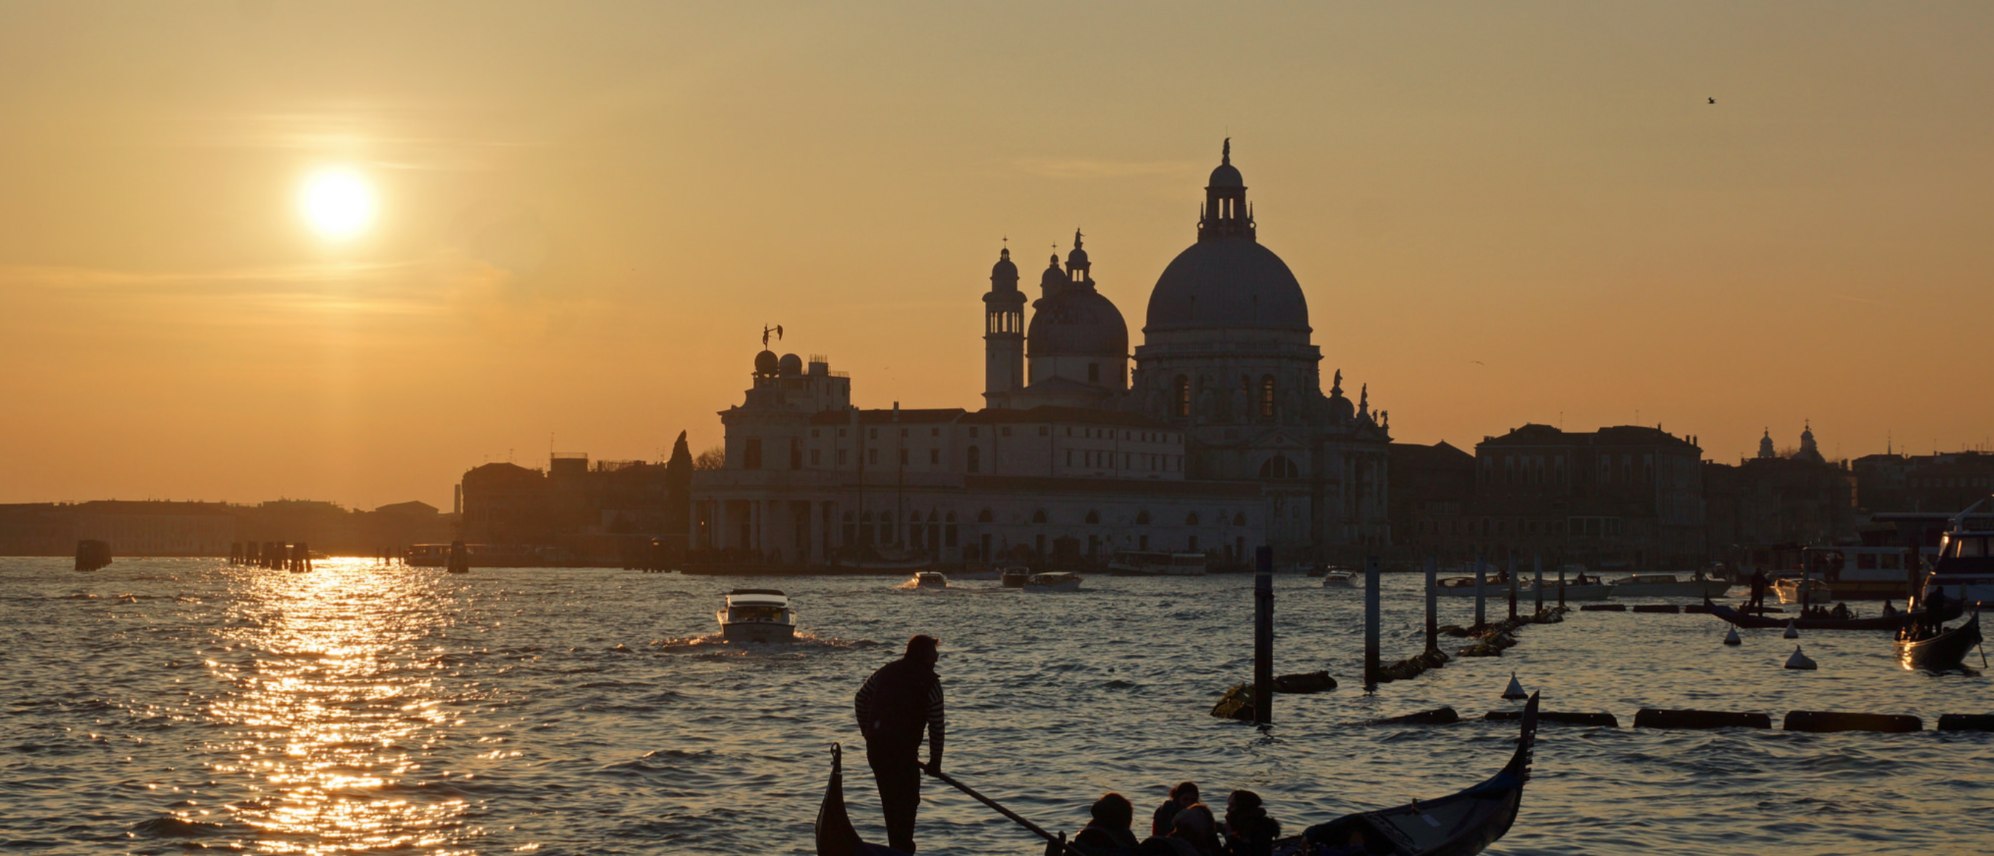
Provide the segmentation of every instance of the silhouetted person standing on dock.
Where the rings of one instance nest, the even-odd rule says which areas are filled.
[[[890,847],[908,853],[915,852],[913,830],[920,800],[921,770],[939,775],[944,744],[945,710],[940,680],[934,669],[938,659],[938,640],[925,634],[910,637],[902,657],[878,669],[867,679],[855,696],[856,717],[867,744],[867,757],[878,786]],[[918,757],[924,731],[929,745],[929,762],[923,767]]]

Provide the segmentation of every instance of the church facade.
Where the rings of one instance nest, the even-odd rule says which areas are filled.
[[[1099,563],[1116,551],[1201,552],[1217,567],[1249,563],[1255,546],[1272,545],[1279,562],[1349,561],[1392,545],[1387,510],[1388,414],[1373,411],[1364,388],[1352,402],[1337,371],[1326,393],[1302,286],[1281,258],[1261,243],[1241,172],[1230,163],[1229,143],[1207,183],[1195,241],[1165,266],[1149,296],[1141,342],[1133,350],[1122,310],[1097,290],[1082,233],[1063,262],[1053,255],[1029,299],[1008,249],[1001,251],[982,299],[985,358],[983,409],[862,409],[851,404],[851,379],[820,359],[760,352],[743,403],[722,411],[726,465],[694,474],[694,547],[725,558],[772,565],[828,566],[900,556],[940,563]]]

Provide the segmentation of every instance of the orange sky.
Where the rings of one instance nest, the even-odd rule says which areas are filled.
[[[321,498],[364,507],[415,498],[445,507],[461,471],[491,459],[542,465],[550,446],[606,458],[657,458],[687,428],[696,451],[719,442],[718,410],[738,402],[764,322],[787,327],[781,350],[827,354],[865,406],[978,406],[982,290],[1003,235],[1030,271],[1082,226],[1100,285],[1139,335],[1150,285],[1192,235],[1204,178],[1229,133],[1266,242],[1302,279],[1325,366],[1368,385],[1402,441],[1473,443],[1531,420],[1579,429],[1637,421],[1699,438],[1718,461],[1749,454],[1765,426],[1789,446],[1809,418],[1828,455],[1988,446],[1993,430],[1994,265],[1994,4],[1785,3],[1228,4],[307,4],[0,4],[0,464],[0,500]],[[331,163],[359,169],[379,187],[380,219],[359,241],[327,243],[302,224],[292,199],[308,170]]]

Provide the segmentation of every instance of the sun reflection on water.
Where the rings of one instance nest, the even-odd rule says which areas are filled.
[[[447,784],[450,772],[426,768],[433,747],[449,738],[454,722],[438,684],[437,634],[449,624],[451,594],[439,590],[437,576],[420,570],[379,568],[367,561],[333,559],[309,573],[247,572],[229,622],[217,630],[221,650],[207,661],[210,672],[235,688],[212,703],[208,715],[231,734],[219,753],[230,760],[212,766],[216,776],[251,778],[250,798],[229,806],[236,821],[256,831],[251,846],[260,853],[333,854],[408,848],[438,853],[471,852],[462,845],[477,834],[463,822],[470,807],[461,789]]]

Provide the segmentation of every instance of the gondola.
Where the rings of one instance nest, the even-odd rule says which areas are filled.
[[[1741,628],[1784,628],[1790,621],[1799,629],[1826,630],[1897,630],[1925,615],[1921,609],[1886,615],[1844,619],[1809,617],[1800,615],[1784,616],[1751,615],[1729,606],[1714,603],[1706,598],[1705,602],[1709,613]],[[1962,606],[1955,601],[1946,607],[1942,620],[1957,618],[1962,612]]]
[[[1274,856],[1309,856],[1314,853],[1337,852],[1356,836],[1366,843],[1363,853],[1387,856],[1472,856],[1506,834],[1518,814],[1523,787],[1529,776],[1540,700],[1533,692],[1523,711],[1519,742],[1506,766],[1478,785],[1432,801],[1414,801],[1404,806],[1354,814],[1308,828],[1302,835],[1275,842]],[[841,748],[834,744],[832,771],[815,824],[816,856],[905,856],[898,850],[863,842],[851,824],[842,795]],[[1050,845],[1046,852],[1056,852],[1063,847],[1068,854],[1084,852],[1070,843]]]
[[[867,844],[859,837],[848,816],[842,792],[841,746],[832,744],[832,771],[815,824],[815,843],[817,856],[894,856],[903,852],[881,845]]]
[[[1901,665],[1907,670],[1943,671],[1963,667],[1966,655],[1983,641],[1979,626],[1979,614],[1977,610],[1969,620],[1958,626],[1923,639],[1911,639],[1899,638],[1896,643]]]
[[[1275,843],[1274,856],[1309,856],[1320,853],[1391,854],[1397,856],[1468,856],[1479,853],[1507,833],[1517,816],[1524,786],[1529,777],[1539,705],[1538,694],[1532,693],[1522,714],[1519,742],[1507,765],[1484,782],[1449,796],[1426,802],[1416,800],[1405,806],[1353,814],[1306,829],[1302,835]]]

